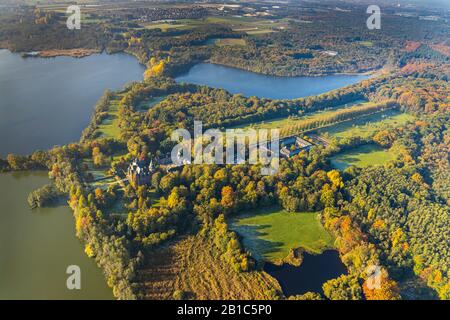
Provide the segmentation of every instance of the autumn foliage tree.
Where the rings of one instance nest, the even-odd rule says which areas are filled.
[[[230,209],[234,207],[236,203],[236,200],[234,192],[232,187],[228,186],[226,186],[222,188],[221,195],[222,195],[221,204],[225,209]]]
[[[148,67],[144,74],[144,79],[147,80],[153,77],[157,77],[162,75],[164,73],[166,62],[166,60],[162,60],[158,61],[153,57],[149,60],[148,65]]]
[[[379,279],[366,279],[363,285],[363,291],[365,296],[367,300],[397,300],[401,299],[400,292],[398,285],[394,280],[390,279],[386,271],[382,270],[379,276]]]

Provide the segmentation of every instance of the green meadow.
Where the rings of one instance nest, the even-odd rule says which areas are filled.
[[[330,159],[332,166],[339,170],[343,170],[350,166],[356,166],[361,168],[366,167],[373,165],[382,165],[389,161],[394,160],[397,156],[396,152],[395,152],[390,149],[386,150],[374,144],[368,144],[338,154],[334,156]]]
[[[305,120],[328,115],[338,110],[357,106],[361,106],[368,102],[362,100],[359,100],[343,105],[338,106],[324,110],[308,113],[302,116],[294,116],[278,118],[271,120],[236,126],[233,128],[252,129],[256,129],[254,130],[263,129],[279,129],[296,123]]]
[[[215,45],[220,46],[244,46],[246,45],[246,41],[245,39],[233,38],[225,38],[221,39],[217,39],[215,42]]]
[[[122,96],[118,95],[113,99],[111,100],[107,114],[106,118],[102,122],[99,126],[98,131],[102,137],[115,138],[119,138],[120,130],[118,124],[118,115],[119,103]]]
[[[111,101],[105,118],[98,127],[98,131],[101,137],[116,138],[117,140],[120,136],[120,132],[118,114],[120,100],[121,100],[123,95],[117,94]],[[153,97],[149,99],[143,101],[136,106],[136,110],[141,112],[145,112],[152,107],[160,102],[165,99],[165,95],[161,97]]]
[[[161,29],[162,31],[166,31],[170,29],[190,29],[194,27],[185,24],[173,23],[168,23],[164,22],[162,23],[155,23],[145,24],[144,27],[146,29],[151,29],[149,30],[156,29]]]
[[[318,213],[310,212],[303,212],[291,213],[279,208],[269,208],[267,209],[255,211],[246,215],[235,219],[230,227],[243,237],[243,244],[253,255],[256,259],[276,262],[288,256],[291,249],[302,248],[311,253],[320,253],[325,249],[333,247],[334,238],[324,229],[318,218]]]
[[[145,112],[147,111],[154,106],[162,101],[166,98],[166,96],[163,96],[159,97],[153,97],[149,99],[147,99],[141,102],[136,106],[136,110],[141,112]]]
[[[364,138],[369,137],[376,132],[386,127],[396,127],[401,126],[415,119],[415,116],[396,110],[388,110],[384,112],[358,118],[351,121],[336,124],[332,126],[317,130],[318,133],[327,133],[332,136],[338,138],[349,138],[357,136]]]

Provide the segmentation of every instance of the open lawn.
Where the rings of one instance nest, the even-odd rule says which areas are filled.
[[[153,23],[145,24],[144,27],[146,29],[161,29],[162,31],[166,31],[169,29],[190,29],[194,26],[184,24],[176,23],[168,23],[165,22],[161,23]]]
[[[366,47],[373,47],[373,42],[369,41],[360,41],[359,44]]]
[[[119,199],[113,204],[111,208],[108,209],[108,211],[109,215],[119,217],[125,219],[126,219],[130,210],[125,207],[124,202],[122,199]]]
[[[107,188],[109,184],[113,183],[116,181],[114,177],[109,175],[108,176],[107,168],[95,168],[91,159],[84,159],[83,162],[87,167],[87,169],[85,172],[86,176],[84,177],[88,180],[89,176],[94,180],[89,182],[89,186],[93,189],[99,188],[103,189]]]
[[[358,147],[345,152],[340,153],[330,159],[332,165],[336,168],[342,170],[350,166],[365,167],[373,165],[382,165],[387,162],[395,159],[397,155],[393,150],[387,150],[383,149],[377,145],[373,144],[369,144]]]
[[[149,99],[147,99],[139,103],[136,107],[136,111],[146,112],[147,111],[154,106],[162,101],[166,98],[166,96],[162,96],[160,97],[153,97]]]
[[[106,118],[102,122],[97,129],[100,134],[100,136],[104,137],[113,138],[119,138],[120,133],[120,129],[118,125],[118,112],[120,99],[123,97],[119,94],[114,97],[111,101],[109,107]]]
[[[245,46],[246,44],[246,43],[245,39],[227,38],[223,38],[225,39],[218,39],[215,41],[215,45],[220,46]]]
[[[367,103],[366,101],[362,100],[358,100],[344,105],[337,106],[331,109],[314,112],[303,115],[305,116],[293,117],[287,117],[253,123],[249,125],[247,124],[234,127],[234,128],[249,129],[256,129],[254,130],[263,129],[280,129],[286,126],[295,124],[296,122],[300,122],[307,119],[313,119],[314,117],[325,116],[328,114],[331,114],[337,110],[344,109],[360,105]]]
[[[275,30],[271,29],[257,29],[253,30],[250,30],[245,32],[249,35],[258,35],[270,33],[275,32]]]
[[[311,253],[320,253],[324,250],[333,247],[333,238],[324,228],[318,219],[318,213],[305,212],[295,213],[291,213],[281,209],[275,208],[267,208],[235,219],[232,224],[231,228],[243,237],[243,243],[246,248],[250,250],[255,258],[259,260],[267,260],[273,262],[277,262],[288,256],[291,249],[302,248]]]
[[[401,126],[415,119],[415,116],[396,110],[388,110],[384,112],[362,117],[355,120],[337,124],[329,127],[318,130],[318,133],[327,133],[336,138],[348,138],[358,136],[365,138],[370,136],[377,131],[381,130],[382,128],[395,127]]]

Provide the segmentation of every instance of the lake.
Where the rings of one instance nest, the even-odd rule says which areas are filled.
[[[322,285],[327,281],[338,277],[343,274],[348,274],[345,265],[341,262],[338,251],[333,250],[328,250],[318,255],[314,255],[304,252],[303,253],[303,260],[300,266],[296,267],[289,264],[283,264],[279,266],[267,262],[264,266],[264,270],[276,279],[279,283],[283,291],[286,296],[303,294],[307,292],[315,292],[323,294]]]
[[[23,173],[16,173],[0,174],[0,201],[1,205],[0,218],[0,299],[113,299],[112,291],[107,285],[101,270],[97,267],[93,259],[89,259],[85,253],[82,245],[75,236],[74,220],[71,209],[66,205],[49,208],[32,210],[28,207],[27,200],[29,192],[49,182],[46,172]],[[66,286],[67,275],[66,270],[69,265],[78,265],[81,270],[81,290],[68,290]]]
[[[356,83],[369,77],[368,75],[335,75],[316,77],[282,77],[263,75],[235,68],[208,63],[201,63],[194,66],[186,73],[176,78],[176,82],[183,82],[201,85],[205,85],[216,88],[222,88],[234,94],[242,93],[245,96],[254,96],[273,99],[291,99],[320,94],[349,85]]]
[[[136,58],[125,54],[117,54],[109,55],[105,53],[92,55],[81,59],[69,57],[43,58],[23,58],[20,54],[12,53],[7,50],[0,50],[0,157],[4,157],[9,153],[27,154],[39,149],[46,149],[78,140],[82,131],[88,124],[96,103],[106,89],[117,90],[123,87],[127,82],[142,80],[145,67],[138,62]]]
[[[0,50],[0,156],[4,157],[9,153],[27,154],[37,149],[46,149],[78,140],[82,131],[87,125],[96,103],[106,89],[116,90],[121,88],[130,81],[141,80],[145,69],[134,57],[123,54],[108,55],[104,53],[83,58],[59,57],[47,59],[37,58],[22,58],[20,54],[12,53],[6,50]],[[107,285],[101,270],[96,265],[94,260],[88,258],[82,245],[75,236],[74,220],[70,209],[67,205],[30,211],[27,202],[29,192],[48,183],[47,173],[15,173],[13,174],[0,174],[0,261],[0,299],[113,299],[112,291]],[[67,290],[66,285],[66,270],[69,265],[78,265],[81,269],[81,290]]]

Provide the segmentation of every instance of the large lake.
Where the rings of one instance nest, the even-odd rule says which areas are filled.
[[[85,253],[82,245],[75,236],[74,220],[71,209],[66,205],[49,208],[32,210],[28,207],[27,198],[29,192],[49,182],[46,171],[33,173],[16,173],[0,174],[0,300],[5,299],[113,299],[112,291],[107,285],[101,270],[97,267],[93,259],[89,259]],[[68,290],[66,286],[67,275],[66,270],[69,265],[78,265],[81,270],[81,290]]]
[[[205,85],[216,88],[222,88],[234,94],[242,93],[245,96],[254,96],[275,99],[291,99],[321,94],[332,90],[356,83],[369,77],[366,75],[334,75],[318,77],[281,77],[262,75],[234,68],[208,63],[201,63],[192,67],[187,73],[176,78],[177,82],[183,82],[201,85]]]
[[[9,153],[27,154],[37,149],[46,149],[78,140],[82,131],[87,125],[92,114],[93,108],[106,89],[119,89],[129,82],[142,79],[145,68],[134,57],[124,54],[107,55],[106,53],[94,55],[80,59],[69,57],[59,57],[46,59],[40,58],[24,58],[19,54],[12,53],[7,50],[0,50],[0,157],[4,157]]]
[[[106,89],[116,90],[122,88],[126,83],[142,79],[145,68],[133,57],[125,54],[98,54],[80,59],[68,57],[60,57],[48,59],[34,58],[22,58],[20,54],[15,54],[5,50],[0,50],[0,158],[10,153],[28,154],[37,149],[44,149],[78,140],[82,131],[87,125],[96,103]],[[69,207],[63,206],[34,210],[28,209],[27,198],[29,192],[49,182],[46,173],[16,173],[0,175],[0,299],[113,299],[111,289],[107,287],[104,276],[93,260],[88,258],[81,243],[76,238],[72,213]],[[69,265],[78,265],[81,269],[81,290],[68,290],[66,286],[66,270]]]

